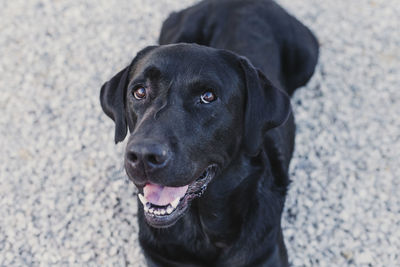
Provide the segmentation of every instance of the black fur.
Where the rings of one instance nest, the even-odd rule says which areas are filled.
[[[164,23],[160,36],[160,46],[146,48],[137,55],[133,62],[104,85],[101,90],[101,102],[104,112],[116,122],[115,141],[121,141],[126,137],[128,127],[130,132],[125,159],[126,172],[141,193],[145,184],[149,182],[165,186],[180,186],[192,183],[210,163],[218,165],[218,171],[202,196],[192,200],[184,214],[163,228],[155,228],[147,222],[143,212],[143,206],[139,203],[139,239],[149,266],[289,266],[280,223],[287,187],[289,183],[288,168],[294,147],[295,126],[288,95],[308,81],[313,73],[318,58],[318,45],[316,39],[308,29],[274,2],[266,0],[221,0],[203,2],[170,16]],[[143,163],[132,165],[132,150],[139,148],[157,155],[162,152],[169,157],[162,166],[150,167]],[[199,103],[202,92],[212,90],[217,96],[217,100],[208,104]],[[139,86],[145,86],[148,94],[145,99],[138,101],[131,94]]]

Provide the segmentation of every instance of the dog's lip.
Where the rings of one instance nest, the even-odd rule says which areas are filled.
[[[187,209],[191,200],[202,195],[210,182],[214,177],[216,173],[217,169],[217,164],[211,164],[204,170],[202,174],[191,183],[187,185],[187,190],[183,196],[179,195],[172,201],[166,205],[159,206],[152,203],[147,200],[140,191],[138,195],[140,201],[143,205],[143,211],[146,219],[149,224],[154,227],[159,228],[163,228],[168,227],[174,224],[184,213]]]

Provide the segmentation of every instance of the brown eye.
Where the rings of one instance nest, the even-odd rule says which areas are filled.
[[[143,87],[139,87],[135,89],[133,93],[134,97],[138,100],[141,100],[145,98],[146,96],[146,89]]]
[[[201,96],[201,100],[203,104],[204,103],[207,104],[216,100],[216,96],[213,92],[209,91],[206,91],[208,92],[204,92]]]

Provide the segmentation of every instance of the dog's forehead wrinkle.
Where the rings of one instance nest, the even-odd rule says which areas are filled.
[[[169,119],[169,124],[172,125],[180,124],[184,121],[186,121],[184,118],[189,115],[187,110],[183,108],[186,102],[190,101],[184,91],[186,91],[188,86],[184,81],[171,81],[167,89],[163,90],[163,94],[157,102],[153,108],[153,112],[155,110],[154,118],[159,119],[164,112]],[[195,121],[191,121],[191,124],[195,123]]]
[[[165,97],[163,98],[159,101],[159,105],[158,106],[160,107],[155,108],[154,117],[155,121],[156,120],[160,117],[161,112],[167,110],[168,105],[169,107],[169,102],[167,98]]]

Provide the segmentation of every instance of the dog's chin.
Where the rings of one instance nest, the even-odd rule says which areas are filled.
[[[192,200],[201,196],[206,190],[208,185],[215,176],[216,175],[217,167],[214,163],[206,168],[200,177],[198,177],[192,182],[190,184],[179,187],[180,193],[169,203],[155,204],[150,201],[141,193],[138,194],[139,199],[143,207],[144,217],[149,225],[155,228],[166,228],[173,225],[183,216],[190,206]],[[186,192],[181,190],[186,188]]]

